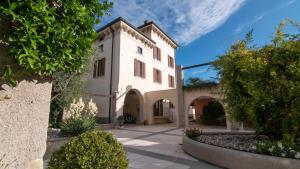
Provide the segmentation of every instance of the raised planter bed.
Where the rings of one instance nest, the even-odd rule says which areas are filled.
[[[187,153],[193,156],[198,159],[214,164],[221,167],[232,169],[296,169],[300,168],[300,160],[284,158],[277,157],[259,154],[229,149],[220,147],[206,144],[193,140],[183,135],[183,150]]]

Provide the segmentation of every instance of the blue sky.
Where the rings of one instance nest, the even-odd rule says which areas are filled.
[[[237,41],[238,39],[242,39],[249,30],[254,29],[254,44],[262,45],[270,42],[271,36],[279,22],[288,18],[300,23],[300,0],[150,0],[114,0],[114,6],[109,17],[105,17],[99,27],[120,16],[124,18],[137,27],[142,24],[144,20],[153,20],[181,45],[176,54],[176,63],[185,66],[212,61],[226,52],[230,45]],[[185,78],[191,77],[199,77],[203,79],[211,79],[216,77],[216,73],[211,67],[202,67],[185,71]],[[292,32],[296,30],[288,26],[286,32]]]

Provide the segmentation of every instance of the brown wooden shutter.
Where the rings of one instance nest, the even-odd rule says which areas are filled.
[[[146,78],[146,74],[145,69],[146,71],[145,64],[146,63],[142,63],[142,77],[145,78]]]
[[[157,48],[158,52],[157,50],[157,57],[160,62],[161,59],[161,49],[159,48]]]
[[[101,76],[101,60],[97,60],[99,61],[96,63],[98,63],[97,70],[97,77]]]
[[[97,61],[95,61],[94,64],[93,77],[94,78],[98,77],[97,76]]]
[[[104,58],[102,59],[101,60],[101,76],[104,76],[105,74],[105,60],[107,59]]]
[[[156,59],[157,55],[157,47],[153,47],[153,58]]]
[[[163,72],[159,71],[159,83],[162,83],[162,73]]]
[[[154,67],[153,70],[153,82],[156,82],[156,71]]]
[[[168,54],[168,65],[170,68],[170,56]]]
[[[172,75],[172,87],[174,87],[174,77]]]
[[[168,75],[168,84],[169,88],[171,85],[170,84],[171,80],[170,79],[170,75]]]
[[[174,68],[174,59],[171,57],[170,56],[171,67]]]
[[[134,60],[134,76],[137,76],[138,72],[138,62],[135,58]]]

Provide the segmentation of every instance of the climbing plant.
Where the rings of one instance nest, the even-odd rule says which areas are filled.
[[[1,36],[0,45],[5,47],[8,51],[8,56],[10,61],[1,62],[1,67],[0,71],[1,80],[12,85],[16,84],[15,80],[19,75],[24,73],[32,75],[34,74],[43,77],[48,77],[52,75],[56,72],[63,72],[67,73],[74,72],[80,72],[83,66],[88,59],[87,54],[90,49],[95,37],[94,24],[99,23],[102,16],[108,12],[113,3],[107,1],[89,0],[7,0],[1,2],[0,11],[0,19],[1,24],[6,23],[5,31],[5,35]],[[6,58],[0,58],[2,60],[8,59]],[[19,66],[16,69],[15,65]]]
[[[239,121],[243,121],[248,118],[255,126],[258,133],[266,134],[276,139],[280,139],[287,144],[293,144],[300,131],[300,71],[300,34],[287,34],[284,32],[285,22],[282,22],[277,28],[271,43],[260,47],[250,46],[252,39],[252,32],[250,32],[244,40],[239,41],[231,47],[225,55],[221,56],[215,64],[216,68],[219,70],[220,80],[225,93],[226,99],[230,113]],[[290,21],[297,29],[299,33],[300,30],[299,25]]]

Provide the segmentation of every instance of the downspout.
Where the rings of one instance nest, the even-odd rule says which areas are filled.
[[[111,121],[112,107],[112,97],[114,97],[112,91],[112,82],[113,76],[112,78],[113,74],[113,59],[114,51],[113,53],[114,49],[114,32],[115,34],[114,28],[113,30],[110,26],[110,29],[112,34],[111,53],[111,63],[110,78],[109,96],[109,123],[111,123],[112,119]]]

